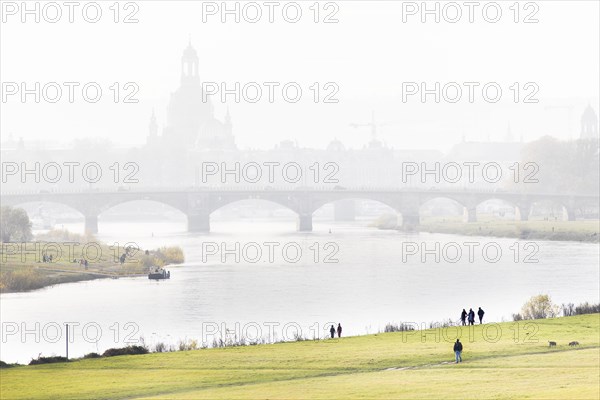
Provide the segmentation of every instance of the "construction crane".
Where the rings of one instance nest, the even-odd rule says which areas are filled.
[[[372,111],[372,115],[371,122],[367,123],[350,123],[350,124],[353,128],[366,127],[370,127],[371,129],[372,142],[378,141],[377,140],[377,128],[393,124],[393,122],[389,122],[381,123],[376,122],[375,113],[376,112]]]

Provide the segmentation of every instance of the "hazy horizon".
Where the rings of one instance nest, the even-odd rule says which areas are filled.
[[[433,149],[445,151],[464,137],[469,141],[504,141],[509,126],[515,141],[531,141],[548,134],[560,139],[579,138],[581,116],[588,103],[598,113],[600,27],[597,22],[599,2],[579,1],[576,7],[563,7],[563,2],[541,2],[535,15],[539,23],[514,23],[506,6],[502,20],[495,24],[485,22],[477,12],[475,23],[461,22],[420,23],[419,15],[407,16],[407,23],[402,23],[402,5],[394,2],[338,2],[337,23],[313,23],[309,5],[301,2],[304,13],[300,23],[286,23],[275,12],[275,23],[259,22],[221,23],[217,14],[202,22],[202,2],[139,2],[138,24],[112,23],[107,4],[101,21],[95,25],[77,19],[72,25],[64,19],[54,24],[43,21],[20,24],[19,15],[8,16],[1,29],[2,60],[0,64],[1,82],[98,82],[104,90],[102,101],[92,104],[77,100],[72,104],[63,99],[57,103],[22,101],[15,95],[2,104],[1,138],[67,142],[79,138],[106,138],[120,148],[145,144],[150,117],[154,109],[160,133],[165,124],[169,97],[180,85],[181,57],[189,42],[198,52],[200,81],[229,84],[255,82],[298,82],[304,90],[301,101],[293,104],[282,100],[236,103],[230,96],[225,104],[213,95],[215,117],[222,121],[229,107],[237,148],[270,149],[283,140],[297,141],[300,147],[323,148],[336,137],[350,148],[361,148],[371,140],[370,127],[353,128],[350,123],[367,124],[374,110],[380,139],[397,149]],[[416,96],[402,103],[402,82],[433,83],[496,82],[503,88],[502,100],[494,104],[483,101],[478,94],[473,104],[463,99],[455,104],[430,100],[422,104]],[[111,103],[108,87],[113,83],[135,82],[139,87],[135,104]],[[339,88],[338,103],[312,103],[309,87],[315,82],[334,82]],[[519,81],[522,97],[531,91],[521,88],[530,81],[540,87],[533,104],[511,101],[510,85]],[[320,10],[323,17],[333,10]],[[521,10],[521,19],[531,12]]]

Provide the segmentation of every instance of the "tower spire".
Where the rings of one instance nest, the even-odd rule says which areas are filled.
[[[186,81],[198,81],[198,72],[199,60],[198,55],[196,51],[193,47],[191,43],[191,36],[190,34],[188,46],[184,51],[182,57],[181,62],[182,84]]]

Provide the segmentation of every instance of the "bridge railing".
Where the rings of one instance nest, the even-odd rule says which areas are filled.
[[[461,194],[465,193],[474,194],[494,194],[500,196],[504,195],[549,196],[598,197],[598,193],[547,193],[511,192],[505,190],[488,188],[451,187],[439,186],[441,187],[389,186],[359,186],[355,187],[335,186],[265,186],[240,185],[236,186],[221,186],[183,187],[152,187],[138,188],[134,190],[126,189],[104,188],[60,190],[28,190],[4,191],[0,192],[0,196],[19,196],[81,194],[101,194],[154,193],[192,193],[215,192],[298,192],[385,192],[403,192],[436,193],[445,194],[452,193]]]

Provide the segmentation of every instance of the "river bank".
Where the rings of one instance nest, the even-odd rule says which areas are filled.
[[[2,397],[20,399],[61,398],[65,399],[168,398],[175,399],[277,398],[464,398],[472,394],[472,386],[458,382],[479,382],[478,397],[483,398],[597,398],[599,394],[599,314],[569,317],[418,331],[385,333],[336,339],[312,340],[273,344],[81,359],[62,363],[6,368],[0,369]],[[461,364],[454,364],[453,343],[458,335],[464,345]],[[570,341],[577,341],[579,346],[569,346]],[[548,341],[555,341],[557,346],[549,347]]]
[[[454,220],[434,218],[424,218],[418,229],[420,231],[434,233],[448,233],[469,236],[485,236],[490,237],[513,238],[529,240],[574,241],[592,243],[600,243],[600,221],[546,221],[542,220],[524,221],[510,221],[486,219],[471,223]]]
[[[147,275],[149,267],[155,265],[161,266],[180,263],[184,261],[182,249],[174,247],[166,247],[154,250],[140,250],[92,241],[83,242],[75,241],[35,241],[23,243],[0,243],[0,293],[9,293],[30,291],[58,284],[103,279]]]
[[[506,238],[514,238],[524,240],[570,241],[590,243],[600,243],[600,221],[596,220],[574,221],[537,220],[523,221],[502,220],[482,217],[476,222],[467,223],[460,217],[422,217],[419,225],[414,228],[415,231],[433,233],[455,234],[467,236],[476,236]],[[381,229],[401,229],[395,222],[396,216],[381,216],[372,225]]]

